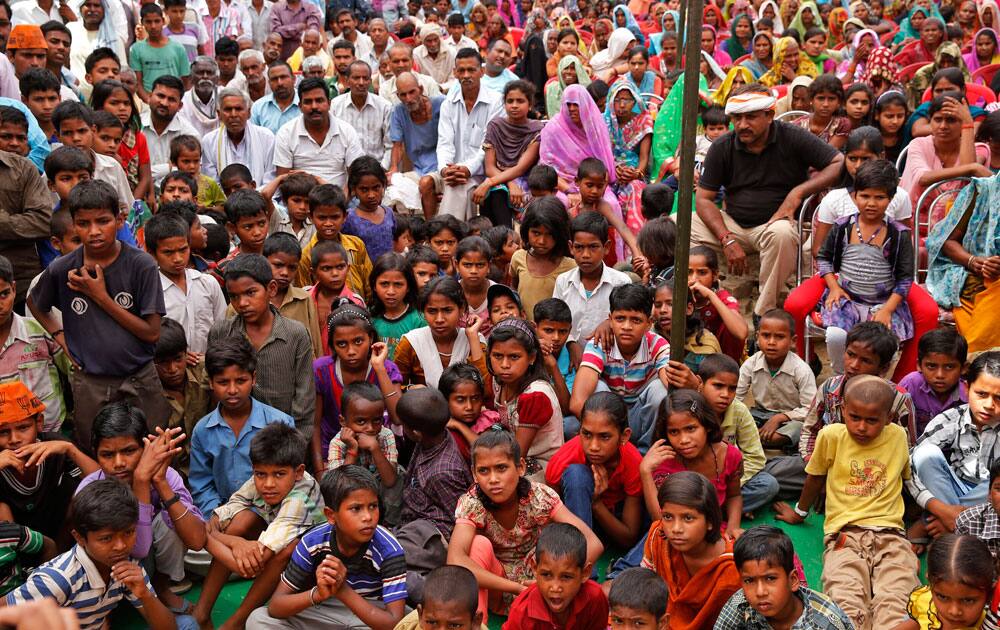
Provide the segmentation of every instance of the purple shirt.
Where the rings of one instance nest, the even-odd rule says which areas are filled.
[[[167,526],[173,529],[173,522],[162,505],[155,487],[151,487],[151,504],[139,503],[139,519],[137,525],[135,543],[131,553],[132,557],[139,559],[145,558],[149,554],[153,539],[152,530],[152,520],[159,514],[163,514],[162,519]],[[204,523],[204,517],[195,504],[179,473],[169,466],[166,472],[166,481],[183,506]],[[99,470],[86,476],[80,483],[76,490],[76,494],[90,483],[107,478],[103,470]]]
[[[393,251],[394,216],[391,209],[383,207],[384,213],[383,221],[377,224],[359,216],[354,209],[350,210],[342,229],[342,233],[359,237],[364,241],[370,260],[374,263],[382,254]]]
[[[301,35],[307,29],[315,29],[323,32],[322,18],[319,8],[310,2],[301,0],[296,7],[290,7],[286,1],[282,0],[272,5],[270,17],[270,30],[279,34],[283,40],[281,59],[288,59],[301,44]]]
[[[958,387],[954,388],[946,401],[942,402],[928,384],[922,374],[918,370],[908,374],[900,380],[899,385],[909,393],[916,411],[916,426],[918,438],[922,434],[929,421],[944,411],[967,403],[968,399],[965,383],[960,380]]]

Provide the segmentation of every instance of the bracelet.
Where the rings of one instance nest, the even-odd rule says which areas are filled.
[[[793,507],[794,512],[799,516],[804,519],[809,516],[809,511],[805,510],[801,510],[796,503]]]
[[[732,236],[732,232],[727,230],[719,239],[719,241],[724,243],[724,242],[728,240],[732,240],[728,237]]]
[[[387,394],[384,394],[384,398],[387,399],[400,394],[399,390],[395,390]]]
[[[973,264],[977,257],[974,255],[970,255],[966,265],[967,269],[971,271],[974,271]]]
[[[723,249],[724,249],[734,244],[736,244],[737,241],[734,239],[730,239],[724,243],[723,244]]]
[[[163,509],[168,509],[172,506],[176,504],[180,501],[180,497],[176,494],[169,500],[161,502]]]
[[[190,509],[185,509],[185,510],[182,514],[175,518],[172,518],[172,522],[176,523],[181,520],[190,513]]]
[[[316,602],[314,596],[314,595],[317,591],[317,587],[314,586],[310,591],[309,595],[311,604],[313,606],[317,606],[317,605],[322,602]]]

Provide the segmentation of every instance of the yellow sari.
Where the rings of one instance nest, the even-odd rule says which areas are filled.
[[[787,37],[783,37],[776,42],[774,47],[772,68],[759,78],[759,83],[772,88],[785,82],[782,73],[782,68],[786,59],[789,46],[797,45],[794,39]],[[798,64],[795,72],[796,76],[805,76],[813,78],[819,75],[815,64],[800,48]]]

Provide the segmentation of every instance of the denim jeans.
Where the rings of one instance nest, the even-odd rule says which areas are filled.
[[[913,473],[935,498],[949,505],[973,506],[985,502],[989,487],[989,480],[984,480],[976,484],[972,484],[958,477],[938,445],[925,441],[915,446],[911,454]]]
[[[768,472],[760,471],[750,479],[742,486],[741,493],[743,500],[743,512],[753,512],[772,503],[776,498],[780,489],[778,480]]]
[[[644,456],[653,442],[656,423],[656,419],[660,404],[667,395],[667,389],[655,374],[641,390],[636,401],[628,406],[628,420],[632,435],[630,440]],[[594,391],[611,391],[605,382],[599,380]]]

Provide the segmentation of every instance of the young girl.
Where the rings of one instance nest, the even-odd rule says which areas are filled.
[[[496,226],[483,231],[482,236],[491,247],[492,253],[490,260],[490,279],[497,282],[511,287],[512,281],[510,271],[510,262],[515,252],[520,248],[521,242],[518,233],[509,227],[501,226]]]
[[[812,108],[812,114],[808,116],[802,116],[792,123],[809,131],[825,142],[839,150],[844,144],[851,129],[851,122],[847,117],[839,114],[845,99],[844,90],[840,79],[833,75],[823,75],[816,78],[809,86],[808,90]]]
[[[903,129],[908,116],[908,109],[906,99],[902,92],[891,90],[882,94],[877,100],[875,106],[875,122],[882,136],[885,158],[894,164],[896,164],[905,145],[903,137]]]
[[[460,319],[468,306],[460,284],[450,276],[440,276],[430,280],[419,295],[418,306],[427,325],[405,333],[396,348],[395,361],[401,372],[404,383],[410,385],[421,384],[436,388],[445,367],[467,361],[486,374],[485,344],[479,330],[482,322],[473,316],[465,329],[459,325]]]
[[[153,192],[150,155],[145,135],[140,131],[142,127],[139,110],[130,90],[119,81],[111,79],[102,81],[95,85],[91,97],[91,106],[96,111],[107,111],[117,116],[126,130],[121,144],[118,150],[118,158],[127,176],[135,198],[151,205]]]
[[[388,183],[386,171],[377,160],[369,156],[362,156],[351,163],[348,172],[348,191],[358,199],[358,206],[350,210],[342,228],[342,233],[362,238],[366,246],[369,257],[374,262],[384,253],[393,251],[394,213],[382,204],[383,196]]]
[[[550,522],[568,523],[578,528],[587,539],[587,563],[593,563],[603,553],[603,545],[590,529],[563,504],[554,490],[543,484],[531,482],[525,476],[525,464],[518,441],[508,431],[495,427],[481,435],[472,446],[472,470],[476,485],[460,498],[456,510],[456,523],[448,546],[448,563],[466,567],[474,573],[479,587],[478,611],[486,622],[489,609],[503,615],[507,613],[514,598],[534,582],[534,550],[541,529]]]
[[[946,534],[935,539],[929,549],[927,557],[927,585],[916,589],[910,596],[907,612],[910,618],[896,626],[894,630],[920,630],[934,628],[945,630],[983,629],[996,577],[996,568],[986,543],[974,536]]]
[[[705,291],[711,291],[695,284],[688,295],[686,325],[685,330],[686,336],[684,364],[692,370],[697,372],[698,367],[705,356],[721,352],[721,347],[717,338],[711,331],[705,330],[704,324],[694,311],[694,294],[696,286]],[[673,279],[659,281],[654,287],[654,304],[653,309],[654,331],[666,339],[670,339],[671,333],[671,319],[673,296]]]
[[[863,83],[855,83],[845,90],[845,97],[844,112],[851,124],[851,129],[854,129],[871,124],[873,95],[871,88]]]
[[[738,362],[742,361],[749,329],[739,310],[739,303],[729,292],[721,287],[718,281],[720,272],[718,258],[714,250],[705,246],[696,246],[690,249],[689,260],[689,282],[694,300],[695,312],[704,324],[706,329],[717,337],[723,352]]]
[[[575,267],[575,261],[569,257],[569,217],[561,201],[554,197],[545,197],[532,201],[529,205],[520,228],[521,241],[527,245],[527,250],[519,250],[513,254],[510,265],[513,287],[521,295],[524,311],[531,317],[536,303],[552,296],[558,275]]]
[[[438,388],[448,402],[450,418],[447,426],[465,460],[470,462],[471,446],[482,433],[499,421],[499,413],[483,406],[485,399],[485,385],[482,376],[476,368],[466,362],[447,367],[441,376]]]
[[[426,223],[423,228],[422,234],[427,240],[429,247],[438,255],[440,271],[457,279],[457,270],[455,266],[454,257],[458,243],[466,234],[463,224],[451,215],[438,215]]]
[[[391,253],[382,256],[376,261],[369,277],[373,299],[370,309],[374,325],[380,341],[388,346],[390,359],[394,358],[397,345],[404,334],[426,324],[416,307],[416,281],[410,266],[401,254]]]
[[[387,410],[394,424],[398,424],[395,410],[399,397],[402,378],[396,364],[388,358],[388,347],[384,343],[376,341],[375,327],[368,313],[362,308],[345,301],[330,316],[328,322],[328,343],[334,352],[315,360],[313,364],[314,377],[316,385],[316,402],[315,421],[311,446],[313,464],[318,475],[326,468],[326,456],[330,440],[341,430],[341,397],[345,386],[355,382],[368,382],[378,385],[384,395]]]
[[[525,454],[527,475],[532,481],[543,482],[545,468],[550,458],[563,444],[563,415],[556,393],[548,379],[548,374],[541,356],[541,351],[537,337],[527,321],[517,318],[501,320],[494,328],[487,346],[489,376],[488,380],[493,398],[493,406],[499,412],[501,424],[513,431],[521,449]]]
[[[663,216],[650,220],[644,225],[637,238],[637,242],[647,262],[647,266],[643,274],[643,280],[646,284],[654,285],[663,280],[669,280],[673,279],[674,263],[674,254],[677,230],[676,223],[667,216]]]
[[[321,241],[310,252],[316,284],[306,289],[316,304],[318,321],[325,322],[343,297],[362,308],[366,307],[364,300],[350,289],[347,283],[349,260],[347,252],[338,241]],[[329,346],[323,348],[325,354],[330,354],[331,350]]]
[[[489,310],[487,298],[487,292],[489,287],[496,283],[488,278],[492,249],[484,239],[478,236],[469,236],[460,241],[456,253],[456,261],[461,284],[468,306],[460,321],[460,325],[465,325],[474,317],[483,322],[479,332],[488,339],[492,323],[489,318]]]
[[[671,392],[660,407],[657,419],[657,435],[661,437],[654,442],[643,459],[640,470],[646,507],[653,518],[658,515],[661,503],[657,501],[657,490],[666,478],[685,470],[699,473],[711,482],[717,493],[718,506],[725,509],[727,536],[734,540],[741,534],[742,501],[740,481],[743,473],[743,458],[738,448],[722,441],[721,427],[715,412],[702,395],[694,390],[678,389]]]
[[[702,475],[692,472],[681,471],[668,477],[653,498],[656,521],[649,530],[643,554],[642,566],[654,571],[665,580],[670,596],[667,608],[671,630],[694,630],[711,627],[729,598],[741,588],[741,578],[732,558],[732,539],[722,537],[722,518],[716,488]]]

